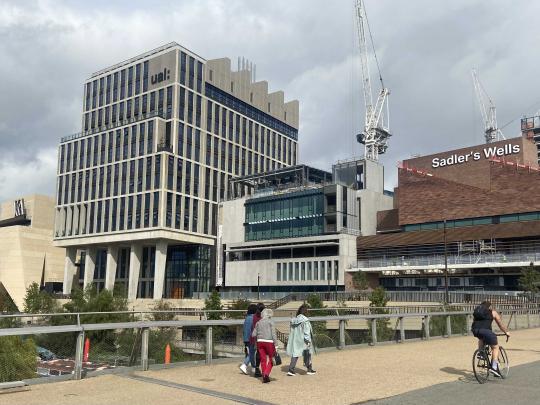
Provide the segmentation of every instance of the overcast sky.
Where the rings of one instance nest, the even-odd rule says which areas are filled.
[[[229,56],[234,62],[242,55],[257,64],[257,78],[268,80],[271,90],[284,90],[286,100],[300,100],[300,161],[328,170],[335,160],[363,154],[363,147],[353,140],[363,124],[363,109],[353,0],[283,0],[261,1],[236,0],[144,1],[38,1],[0,0],[0,201],[35,192],[54,195],[57,147],[60,137],[80,131],[83,82],[93,72],[171,41],[175,41],[207,59]],[[540,64],[540,29],[537,20],[540,13],[540,1],[452,0],[365,0],[368,15],[385,83],[390,90],[390,112],[392,136],[388,151],[381,159],[386,168],[386,188],[395,186],[397,162],[414,154],[425,154],[483,143],[483,126],[471,79],[471,68],[476,67],[485,88],[497,106],[499,127],[513,120],[503,131],[507,138],[519,135],[519,118],[540,110],[539,68]],[[373,68],[374,92],[378,89]]]

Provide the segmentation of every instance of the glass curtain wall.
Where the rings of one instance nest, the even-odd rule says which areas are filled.
[[[323,233],[324,196],[321,190],[312,190],[297,193],[293,193],[283,196],[278,196],[249,200],[246,204],[246,241],[274,239],[279,238],[297,237],[318,235]]]
[[[197,297],[197,292],[208,292],[210,288],[211,260],[212,252],[212,247],[203,245],[188,245],[186,246],[169,246],[167,254],[167,260],[165,276],[164,297],[177,299]]]

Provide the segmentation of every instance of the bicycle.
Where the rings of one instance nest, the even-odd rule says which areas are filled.
[[[487,382],[491,374],[490,372],[491,364],[491,353],[492,351],[490,345],[485,344],[481,349],[476,349],[473,355],[472,362],[474,374],[477,381],[481,384]],[[509,371],[509,362],[507,354],[503,347],[499,345],[499,352],[498,361],[500,374],[503,379],[507,378]],[[497,334],[497,336],[506,336],[506,343],[510,337],[505,334]]]

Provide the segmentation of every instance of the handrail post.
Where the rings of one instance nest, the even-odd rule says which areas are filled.
[[[206,330],[206,335],[205,356],[205,363],[207,364],[211,364],[212,362],[213,345],[212,326],[208,326]]]
[[[430,339],[430,333],[429,329],[430,317],[431,316],[428,315],[424,316],[424,329],[425,339],[428,340]]]
[[[141,343],[141,367],[142,371],[147,371],[149,367],[148,360],[149,337],[149,328],[142,328]]]
[[[370,344],[375,345],[377,342],[377,329],[376,318],[372,318],[371,321],[371,327],[372,343]]]
[[[451,318],[450,314],[449,316],[448,314],[446,317],[446,330],[447,338],[451,337],[452,333]]]
[[[526,309],[527,313],[526,311],[527,321],[527,327],[529,330],[531,326],[530,321],[530,317],[529,310],[528,308]]]
[[[76,345],[75,359],[73,379],[78,380],[82,379],[82,374],[83,366],[82,368],[83,359],[84,345],[85,335],[84,330],[81,330],[77,336]]]
[[[404,321],[404,317],[400,317],[399,319],[400,337],[400,343],[403,343],[405,340],[405,336]]]
[[[467,335],[469,335],[471,334],[472,322],[472,316],[471,314],[467,314],[466,319],[467,326],[467,330],[466,331]]]
[[[344,349],[346,344],[345,339],[345,320],[339,320],[339,349]]]
[[[517,330],[518,326],[517,319],[517,311],[515,310],[513,311],[514,317],[514,330]]]

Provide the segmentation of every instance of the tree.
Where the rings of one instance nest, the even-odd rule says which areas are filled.
[[[446,316],[431,316],[429,326],[430,332],[430,336],[445,336],[447,331]],[[466,315],[450,315],[451,328],[453,335],[458,333],[465,334],[467,331],[467,322]],[[443,307],[438,308],[434,308],[430,311],[435,312],[444,311],[453,312],[457,312],[462,310],[458,307],[446,305],[441,306]]]
[[[314,343],[316,347],[328,347],[336,345],[334,341],[330,336],[325,321],[315,321],[311,322],[313,333]],[[329,315],[328,311],[323,308],[327,308],[326,307],[318,294],[311,294],[307,297],[306,302],[309,307],[309,316],[325,316]]]
[[[369,287],[367,276],[364,272],[360,271],[356,271],[352,277],[352,280],[354,288],[358,290],[367,290]]]
[[[540,274],[535,268],[532,264],[530,266],[522,268],[520,277],[518,282],[521,289],[522,289],[526,292],[531,294],[531,295],[535,294],[539,291],[540,283]]]
[[[32,339],[23,339],[18,336],[5,336],[0,338],[0,382],[5,382],[16,381],[24,379],[36,377],[37,353],[35,345]]]
[[[373,314],[388,314],[388,310],[384,308],[389,300],[385,290],[382,286],[378,286],[370,295],[370,312]],[[377,341],[387,341],[393,338],[395,332],[388,326],[389,318],[380,318],[375,321],[376,327]],[[369,326],[370,336],[372,331],[372,324],[373,323],[369,322]]]
[[[237,312],[231,312],[229,315],[230,318],[236,319],[240,319],[244,318],[248,308],[251,303],[249,300],[240,298],[234,301],[233,301],[230,307],[230,309]],[[238,312],[241,311],[243,311],[244,312]]]
[[[217,290],[213,290],[209,297],[205,301],[205,305],[204,309],[208,311],[207,318],[210,320],[218,320],[222,319],[221,313],[216,311],[220,311],[223,309],[219,292]]]
[[[26,290],[26,294],[24,300],[23,308],[25,313],[34,314],[45,314],[58,312],[60,309],[55,300],[50,294],[45,291],[40,291],[39,285],[34,281]]]

